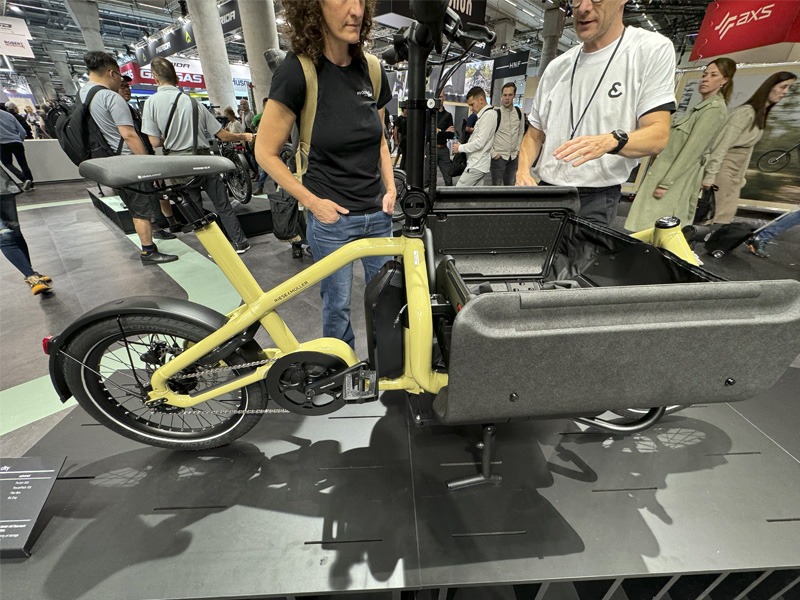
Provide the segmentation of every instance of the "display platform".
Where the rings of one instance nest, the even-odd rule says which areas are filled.
[[[477,472],[479,427],[415,427],[415,407],[400,393],[385,393],[380,403],[350,406],[327,417],[304,418],[283,412],[268,413],[254,430],[228,447],[196,454],[157,449],[133,443],[97,424],[78,407],[28,452],[28,456],[69,456],[42,515],[44,528],[27,561],[1,563],[3,596],[20,599],[86,599],[322,597],[396,598],[569,600],[574,599],[797,599],[800,595],[800,457],[798,449],[800,369],[790,368],[776,387],[758,398],[734,405],[695,405],[638,434],[625,436],[587,432],[570,420],[533,421],[498,425],[495,470],[503,476],[502,484],[447,492],[445,481]]]
[[[271,233],[273,229],[269,198],[265,195],[253,196],[248,204],[238,204],[234,207],[234,211],[245,235],[251,237]],[[129,211],[118,196],[109,188],[102,188],[102,192],[96,185],[87,189],[93,205],[112,222],[126,234],[131,234],[135,232]],[[211,206],[210,200],[206,199],[205,206]],[[180,214],[180,207],[176,206],[176,212]]]

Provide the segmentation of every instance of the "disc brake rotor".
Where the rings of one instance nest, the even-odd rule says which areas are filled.
[[[345,405],[341,385],[326,389],[324,394],[306,395],[307,387],[317,381],[331,376],[348,366],[339,357],[317,352],[302,351],[288,354],[278,359],[271,367],[266,378],[266,385],[270,398],[283,408],[297,414],[317,416],[329,414],[338,410]]]

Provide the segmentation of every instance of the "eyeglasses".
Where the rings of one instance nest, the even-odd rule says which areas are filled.
[[[116,75],[120,77],[122,76],[120,71],[111,70],[109,71],[113,74],[111,75]]]
[[[577,8],[582,4],[583,0],[571,0],[571,5],[573,8]],[[604,0],[591,0],[592,4],[599,4]]]

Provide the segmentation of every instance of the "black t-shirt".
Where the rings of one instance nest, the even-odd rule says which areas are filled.
[[[322,56],[317,68],[318,88],[317,110],[312,133],[308,170],[303,177],[303,184],[320,198],[332,200],[356,214],[375,212],[382,207],[382,186],[380,172],[380,151],[383,127],[377,111],[391,100],[391,91],[386,74],[381,67],[381,91],[377,104],[374,97],[366,59],[354,60],[346,67],[338,67]],[[305,97],[306,86],[301,64],[295,55],[289,51],[284,61],[273,75],[269,99],[278,101],[296,114],[298,126]]]

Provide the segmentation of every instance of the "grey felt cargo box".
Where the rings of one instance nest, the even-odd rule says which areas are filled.
[[[541,188],[534,191],[516,188],[474,188],[467,190],[443,190],[428,220],[433,259],[437,265],[434,285],[457,310],[447,342],[449,383],[433,402],[437,417],[446,424],[499,422],[515,418],[597,414],[605,410],[744,400],[772,386],[800,352],[800,281],[729,282],[633,238],[575,217],[578,196],[571,188]],[[541,289],[565,279],[553,289]]]

